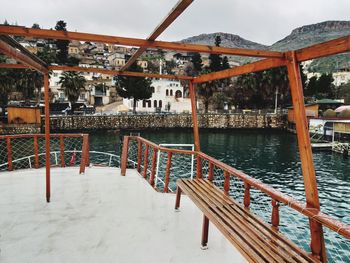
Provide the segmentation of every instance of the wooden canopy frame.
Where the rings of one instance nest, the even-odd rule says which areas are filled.
[[[350,51],[350,36],[340,38],[297,50],[284,52],[220,47],[213,46],[162,41],[155,40],[194,0],[180,0],[162,22],[150,35],[147,39],[131,38],[75,32],[35,29],[18,26],[0,26],[0,52],[16,60],[22,64],[0,64],[0,68],[31,68],[40,72],[44,75],[45,115],[46,161],[46,200],[50,202],[50,149],[49,98],[49,70],[94,72],[112,75],[119,75],[155,78],[177,79],[189,81],[189,87],[192,111],[195,150],[199,152],[200,148],[195,92],[195,84],[220,79],[227,78],[253,72],[261,71],[278,67],[287,66],[293,104],[296,114],[296,128],[304,182],[307,207],[320,211],[320,206],[317,185],[304,102],[303,91],[299,66],[299,62]],[[114,70],[95,68],[48,65],[20,45],[9,36],[18,36],[48,39],[74,40],[96,42],[126,46],[140,47],[121,70]],[[130,72],[126,70],[147,48],[216,54],[221,54],[265,58],[259,61],[217,72],[201,75],[196,77]],[[322,225],[310,219],[311,241],[311,249],[313,254],[319,256],[322,261],[326,261],[326,256]]]

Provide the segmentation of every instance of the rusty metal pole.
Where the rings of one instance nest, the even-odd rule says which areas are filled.
[[[49,111],[49,74],[45,72],[44,77],[44,90],[45,110],[45,147],[46,153],[45,151],[46,169],[46,198],[47,202],[50,202],[50,194],[51,196],[50,189],[50,132]]]
[[[319,200],[316,176],[314,167],[312,150],[311,145],[308,124],[304,102],[303,88],[301,80],[301,76],[299,64],[296,58],[296,53],[293,51],[288,53],[288,60],[287,64],[288,74],[292,97],[293,105],[295,113],[295,117],[297,134],[301,165],[304,183],[307,207],[320,210],[320,204]],[[310,245],[312,253],[320,257],[321,262],[327,262],[322,225],[311,218],[309,221],[311,236],[311,243]]]
[[[191,103],[192,116],[193,128],[195,151],[200,151],[199,131],[198,128],[198,120],[196,103],[196,99],[195,95],[194,84],[192,80],[190,81],[189,82],[189,88]]]

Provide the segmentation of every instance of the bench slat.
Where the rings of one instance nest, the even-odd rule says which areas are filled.
[[[225,194],[218,188],[206,179],[185,180],[181,179],[176,182],[178,186],[192,200],[209,219],[225,236],[245,257],[253,262],[320,262],[310,256],[281,234],[249,211],[249,210]]]
[[[192,188],[196,193],[212,210],[221,220],[226,226],[234,231],[254,250],[262,257],[270,262],[284,262],[291,261],[291,257],[284,257],[283,253],[279,253],[277,246],[273,247],[273,244],[266,243],[266,242],[262,236],[260,236],[258,232],[254,231],[241,220],[236,218],[233,218],[231,212],[226,210],[227,207],[230,208],[230,206],[215,200],[215,196],[211,196],[211,192],[205,192],[206,189],[202,189],[201,186],[197,180],[194,180],[187,186]]]
[[[278,245],[285,249],[283,250],[294,252],[295,256],[302,256],[304,259],[303,263],[310,261],[310,257],[307,253],[303,251],[294,243],[287,238],[283,236],[283,234],[279,232],[267,224],[262,220],[258,217],[253,214],[249,209],[238,203],[231,206],[237,215],[240,215],[242,219],[249,221],[252,226],[257,229],[257,231],[261,232],[268,237],[270,237],[273,242],[276,238],[279,242]],[[211,183],[206,180],[201,180],[200,183],[209,185],[210,189],[215,189],[215,191],[210,192],[217,195],[221,190],[217,187]],[[283,237],[281,240],[281,236]]]

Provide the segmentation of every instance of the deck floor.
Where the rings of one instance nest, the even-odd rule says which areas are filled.
[[[237,250],[218,232],[214,226],[209,229],[209,250],[200,250],[200,241],[202,216],[199,210],[184,195],[180,212],[174,212],[175,195],[157,193],[133,170],[128,170],[125,177],[120,176],[117,168],[88,168],[85,175],[78,175],[78,168],[52,168],[52,194],[51,203],[47,204],[45,200],[45,169],[12,171],[0,173],[0,262],[154,262],[246,262]]]

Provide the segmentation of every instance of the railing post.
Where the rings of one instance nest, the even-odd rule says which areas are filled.
[[[164,186],[164,193],[168,193],[168,189],[170,178],[171,161],[172,159],[172,152],[168,152],[168,157],[167,161],[166,170]]]
[[[228,171],[224,171],[224,193],[227,195],[229,195],[230,185],[230,175]]]
[[[209,162],[209,166],[208,171],[209,169],[208,174],[208,179],[211,183],[213,181],[214,173],[214,164],[211,162]]]
[[[142,154],[142,142],[140,141],[138,141],[138,153],[137,166],[137,170],[140,174],[141,170],[141,166]]]
[[[197,156],[196,160],[197,158],[196,173],[196,177],[197,179],[201,179],[202,177],[202,170],[201,159],[199,155],[198,154],[197,152]]]
[[[90,147],[89,138],[89,134],[84,135],[86,136],[87,143],[86,158],[86,166],[89,167],[90,165]]]
[[[146,149],[145,147],[144,163],[143,177],[146,179],[147,177],[148,161],[149,149],[149,145],[147,144],[145,145]]]
[[[313,160],[313,157],[308,126],[304,101],[303,89],[299,65],[295,51],[287,52],[287,65],[289,81],[291,91],[293,106],[294,107],[296,127],[301,165],[304,183],[307,208],[312,208],[320,210],[320,204],[318,194],[317,183]],[[310,245],[312,254],[318,256],[323,263],[327,261],[325,245],[322,225],[311,219],[309,220],[311,239],[311,243]]]
[[[244,183],[244,206],[247,208],[251,207],[250,206],[250,188],[251,188],[249,184],[248,183]]]
[[[82,154],[81,152],[81,156],[80,169],[79,173],[81,174],[85,173],[86,163],[87,158],[88,144],[88,137],[85,135],[83,135]]]
[[[272,210],[271,223],[273,227],[277,230],[278,230],[279,226],[279,204],[276,200],[272,199]]]
[[[8,166],[8,170],[11,171],[13,170],[12,155],[11,139],[10,137],[6,137],[7,148],[7,152]]]
[[[34,135],[34,165],[35,169],[38,169],[39,167],[39,153],[38,140],[38,136],[36,135]]]
[[[64,136],[62,135],[60,135],[60,155],[61,163],[61,167],[65,167],[65,160],[64,147],[65,149],[64,142]]]
[[[154,186],[154,182],[156,170],[157,158],[157,149],[155,148],[153,148],[152,163],[151,173],[149,182],[151,186]]]
[[[193,126],[194,142],[195,147],[195,151],[199,152],[200,150],[199,132],[198,125],[197,109],[196,104],[196,100],[194,84],[192,80],[190,81],[189,82],[189,89],[191,104],[191,109]]]
[[[121,158],[121,176],[125,176],[126,172],[127,165],[128,159],[128,152],[129,136],[124,136],[123,143],[122,153]]]
[[[51,176],[50,171],[51,163],[50,148],[50,121],[49,100],[49,74],[45,72],[44,77],[44,90],[45,110],[45,157],[46,177],[46,198],[47,202],[50,202],[51,192]]]

